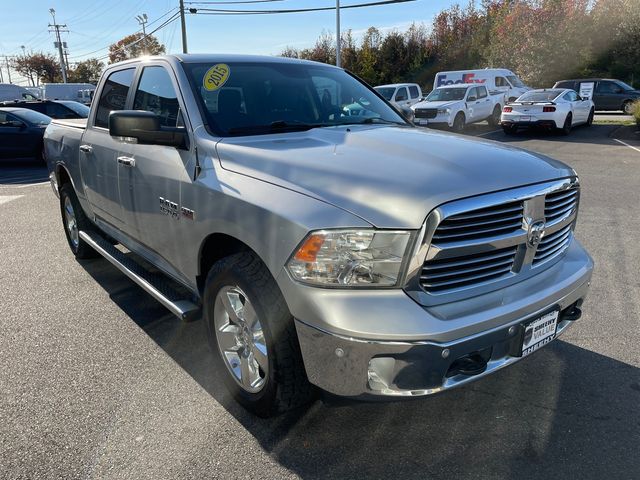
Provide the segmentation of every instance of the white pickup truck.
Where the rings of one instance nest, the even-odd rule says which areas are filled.
[[[489,92],[484,85],[466,84],[455,84],[436,88],[427,96],[425,100],[412,106],[415,116],[414,124],[422,126],[444,126],[452,128],[456,132],[463,132],[466,125],[486,120],[492,125],[499,125],[501,112],[506,101],[504,92]]]

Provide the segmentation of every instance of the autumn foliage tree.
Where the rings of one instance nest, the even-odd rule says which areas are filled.
[[[347,44],[343,35],[342,48],[348,47],[348,56],[343,56],[343,65],[372,84],[406,81],[417,82],[426,87],[430,87],[436,72],[445,70],[488,68],[508,68],[514,71],[528,84],[535,87],[550,86],[557,80],[570,77],[603,76],[619,78],[630,83],[640,83],[640,0],[470,0],[466,6],[453,5],[436,15],[431,25],[414,24],[403,32],[395,30],[384,33],[371,26],[357,43],[349,31]],[[330,63],[335,63],[335,38],[324,31],[315,46],[299,51],[288,47],[287,55]]]
[[[114,63],[144,55],[160,55],[166,53],[165,46],[161,44],[155,36],[151,35],[144,37],[142,33],[136,33],[127,36],[115,43],[109,46],[109,63]]]
[[[41,52],[36,53],[26,54],[13,59],[13,68],[21,75],[26,78],[30,79],[31,84],[34,85],[39,82],[50,83],[61,81],[61,72],[60,65],[55,56]]]
[[[91,58],[77,63],[73,69],[68,72],[68,76],[69,82],[84,83],[97,83],[98,80],[105,66],[105,64],[96,58]]]

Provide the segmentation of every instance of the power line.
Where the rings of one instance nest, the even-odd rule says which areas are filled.
[[[260,15],[279,14],[300,13],[337,10],[333,5],[332,7],[321,7],[290,9],[266,10],[237,10],[227,9],[205,8],[190,8],[189,11],[191,14],[206,15]],[[402,3],[412,2],[417,0],[380,0],[378,1],[341,6],[340,9],[347,9],[388,5]]]

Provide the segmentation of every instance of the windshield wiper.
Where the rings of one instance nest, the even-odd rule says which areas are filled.
[[[341,123],[335,125],[349,125],[372,124],[377,124],[375,123],[384,124],[389,124],[401,126],[407,126],[407,124],[403,122],[399,122],[385,119],[378,117],[371,117],[365,119],[361,121],[350,121]]]
[[[230,134],[261,132],[270,132],[293,131],[302,131],[329,126],[328,124],[320,123],[316,123],[314,124],[296,121],[289,121],[280,120],[269,123],[271,124],[260,125],[244,126],[233,127],[228,130]]]

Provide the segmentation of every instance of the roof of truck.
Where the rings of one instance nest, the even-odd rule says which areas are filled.
[[[294,58],[273,56],[257,55],[229,54],[212,54],[173,54],[157,56],[140,57],[120,62],[117,64],[136,63],[159,59],[172,60],[176,60],[183,63],[231,63],[235,62],[256,63],[277,63],[306,64],[318,66],[325,66],[329,68],[339,68],[334,66],[319,62]]]

